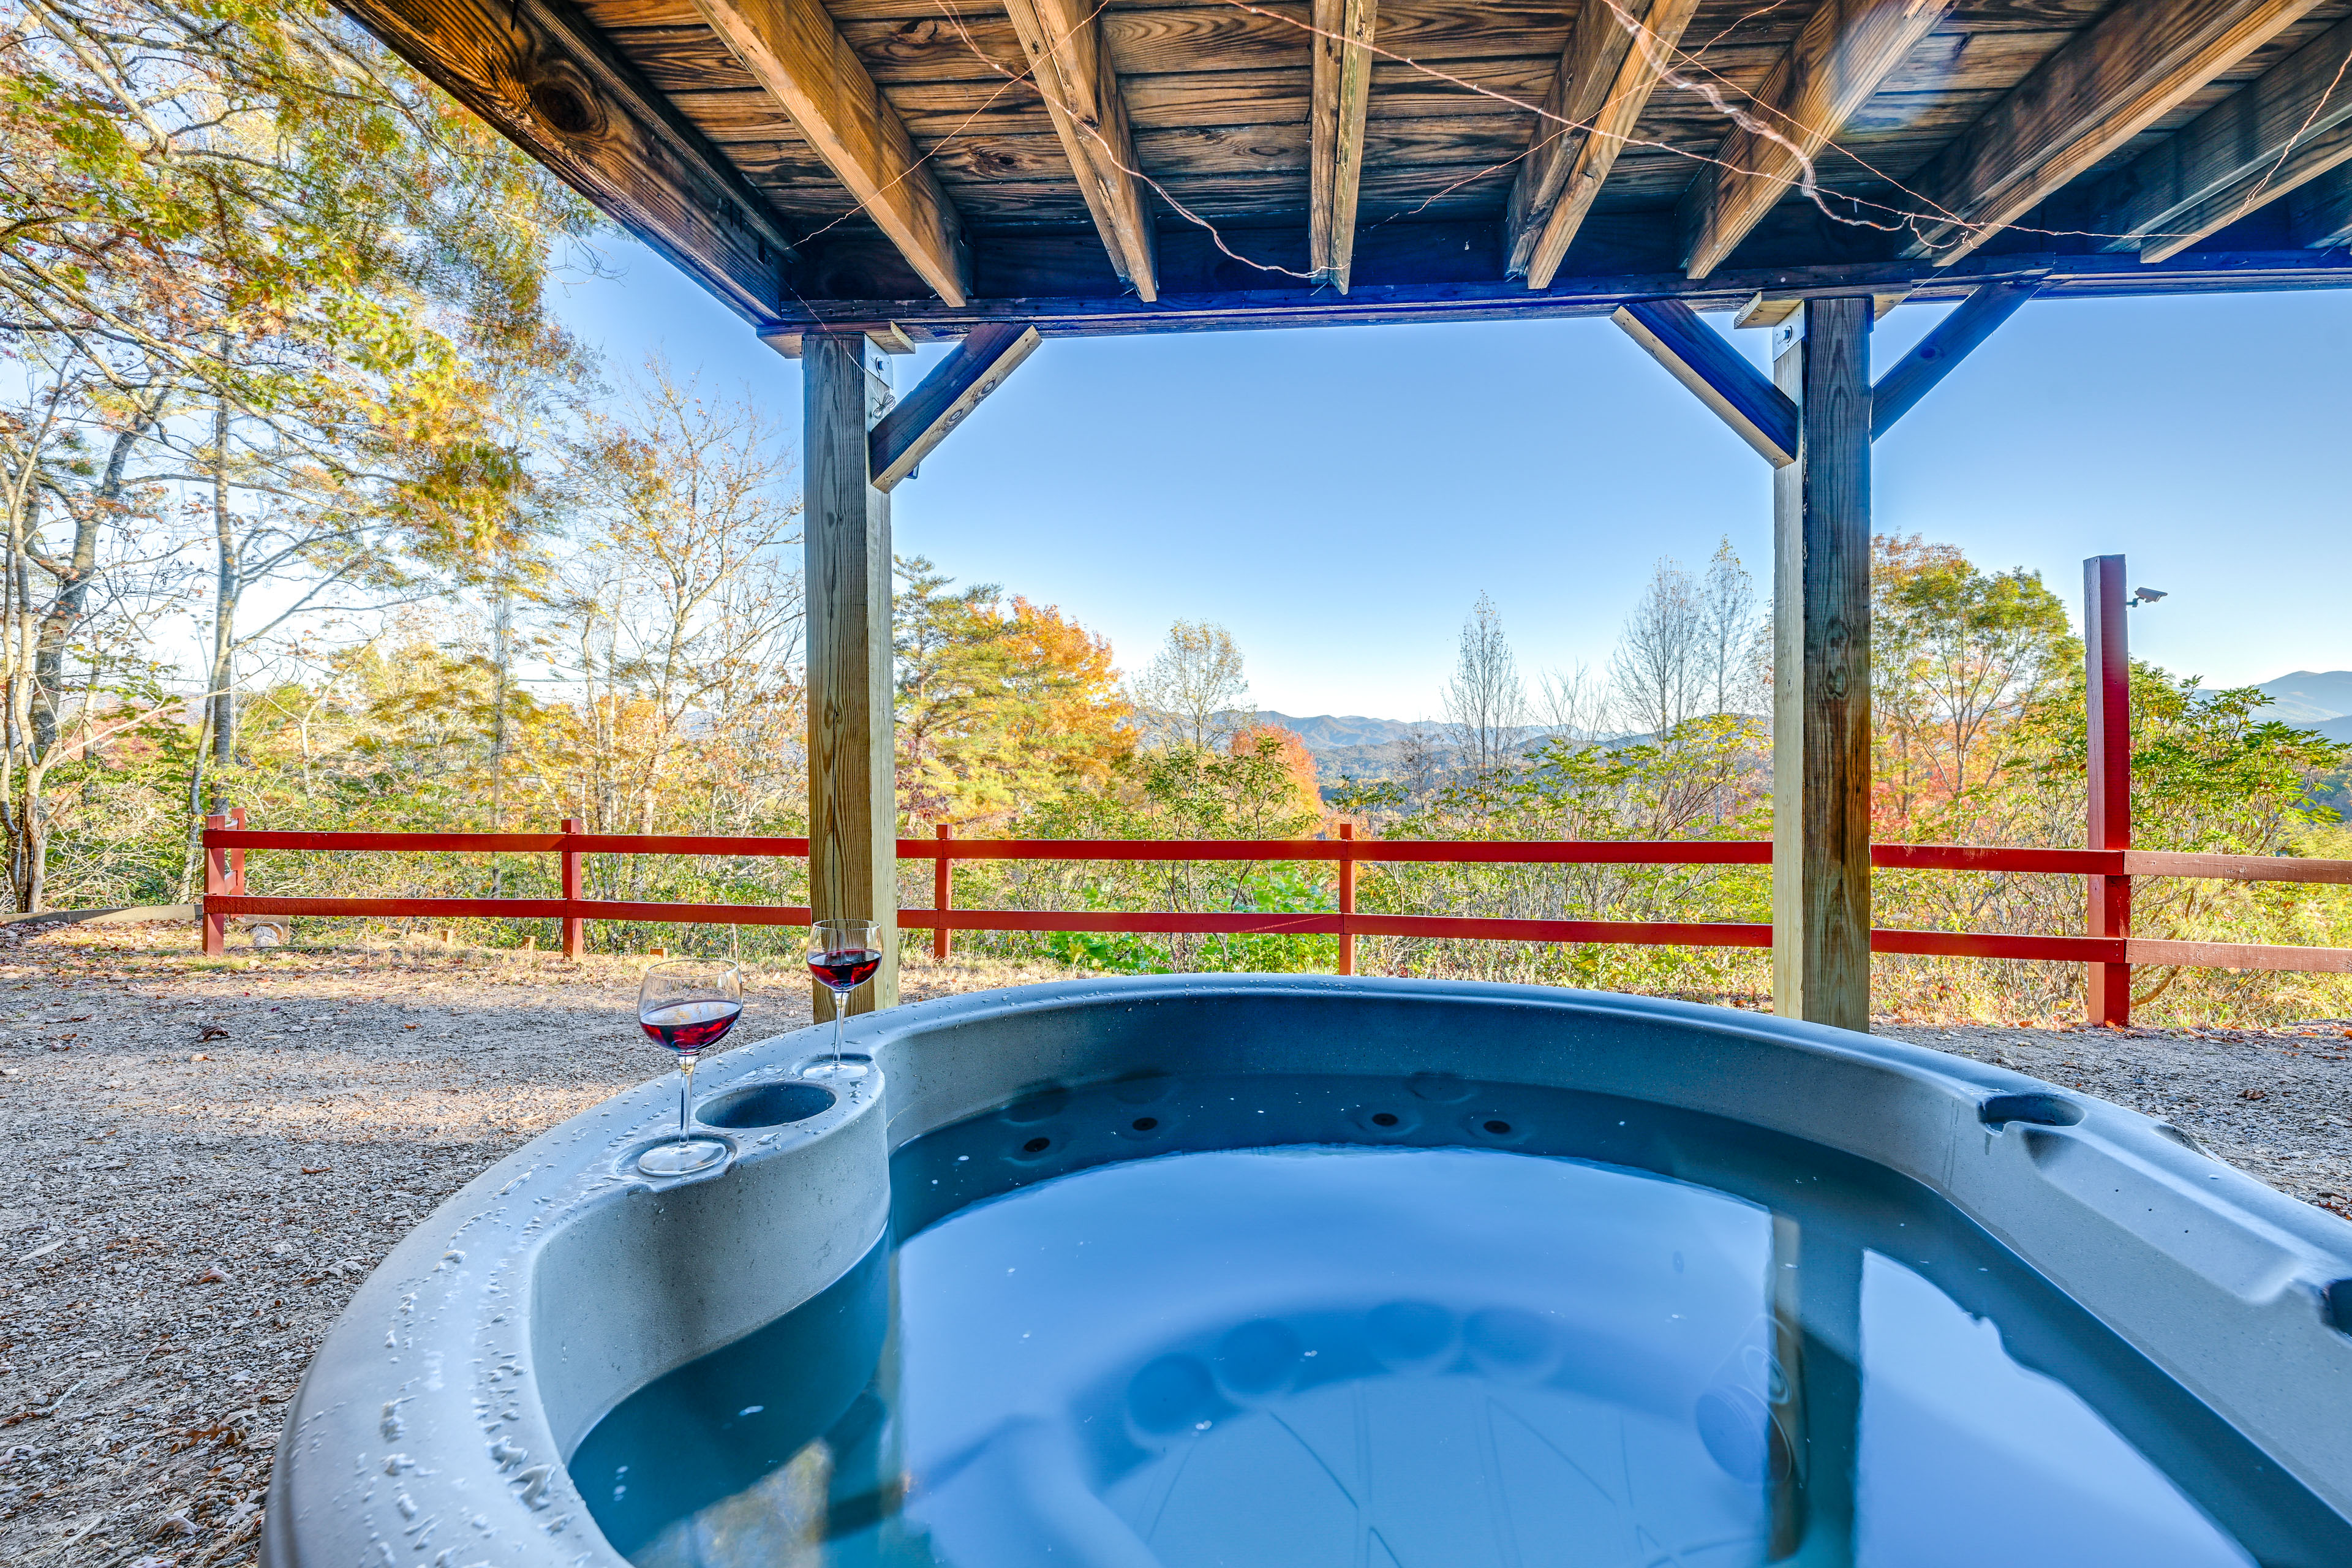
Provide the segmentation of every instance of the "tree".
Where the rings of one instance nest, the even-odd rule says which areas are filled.
[[[1702,639],[1703,679],[1710,693],[1710,713],[1727,713],[1760,706],[1763,699],[1761,674],[1768,652],[1758,645],[1760,624],[1753,580],[1725,536],[1720,542],[1699,584],[1696,605]]]
[[[1455,669],[1444,692],[1444,708],[1465,765],[1475,773],[1486,773],[1508,761],[1527,718],[1527,694],[1492,597],[1482,592],[1460,635]]]
[[[1708,695],[1710,637],[1707,610],[1685,570],[1669,558],[1660,561],[1624,628],[1610,666],[1614,697],[1622,724],[1634,732],[1662,738],[1701,710]]]
[[[915,819],[967,824],[1003,817],[1076,789],[1105,783],[1118,761],[1133,750],[1132,709],[1120,696],[1109,643],[1050,606],[1037,605],[989,583],[950,593],[950,581],[919,556],[898,563],[897,628],[898,779],[901,806]]]
[[[1990,574],[1975,567],[1956,547],[1883,535],[1874,542],[1872,651],[1874,727],[1882,756],[1880,773],[1889,807],[1898,820],[1908,821],[1923,805],[1950,803],[1990,781],[2006,744],[2003,732],[2080,660],[2064,606],[2035,574],[2021,568]]]
[[[1242,655],[1226,628],[1213,623],[1179,620],[1173,623],[1162,648],[1134,682],[1133,704],[1160,740],[1205,750],[1222,745],[1250,717],[1248,687]]]
[[[1248,725],[1234,734],[1226,750],[1234,758],[1255,758],[1263,752],[1279,763],[1287,774],[1296,792],[1297,810],[1320,814],[1322,800],[1318,765],[1301,735],[1285,727],[1264,723]]]

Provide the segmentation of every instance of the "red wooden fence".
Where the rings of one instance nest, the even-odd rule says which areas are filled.
[[[1515,942],[1769,948],[1772,928],[1764,923],[1521,920],[1360,912],[1356,906],[1356,868],[1362,863],[1769,865],[1769,841],[1448,841],[1356,839],[1345,826],[1338,837],[1299,840],[1070,840],[957,839],[942,826],[935,837],[898,840],[900,859],[934,860],[934,908],[900,910],[899,927],[934,931],[934,954],[945,957],[951,931],[1078,931],[1152,933],[1339,935],[1340,973],[1353,973],[1355,937],[1403,936]],[[386,833],[256,830],[207,817],[204,950],[219,953],[232,916],[494,917],[561,921],[566,955],[578,955],[586,920],[753,925],[806,925],[807,908],[589,900],[580,897],[580,857],[594,853],[804,858],[806,838],[584,834],[568,820],[560,833]],[[1339,908],[1330,912],[1137,912],[971,910],[952,907],[952,863],[978,859],[1335,862]],[[562,898],[326,898],[252,896],[245,888],[246,850],[548,852],[560,857]],[[2110,889],[2147,875],[2327,883],[2352,883],[2352,861],[2139,851],[1882,843],[1872,847],[1876,868],[2073,875],[2104,879]],[[1875,930],[1872,950],[1892,953],[2083,963],[2107,971],[2134,964],[2352,973],[2352,950],[2174,941],[2113,935],[2053,936]],[[2095,986],[2094,1022],[2123,1022],[2115,996]]]

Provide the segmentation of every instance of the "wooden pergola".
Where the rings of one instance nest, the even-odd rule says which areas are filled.
[[[1871,443],[2027,299],[2352,287],[2352,0],[339,0],[364,25],[803,365],[813,910],[892,924],[896,911],[889,489],[1045,337],[1612,314],[1775,468],[1775,994],[1781,1013],[1859,1029],[1868,1026]],[[1963,304],[1873,386],[1867,341],[1874,318],[1905,300]],[[903,399],[893,399],[887,356],[950,338],[961,347]],[[1769,379],[1696,315],[1706,310],[1775,333]],[[889,962],[858,1006],[895,1000],[895,934]]]

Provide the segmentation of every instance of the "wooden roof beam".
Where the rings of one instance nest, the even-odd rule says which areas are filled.
[[[1721,418],[1755,450],[1778,468],[1797,460],[1799,412],[1795,402],[1685,304],[1669,299],[1636,301],[1618,308],[1611,319]]]
[[[337,0],[341,8],[425,75],[740,314],[760,323],[800,313],[788,303],[782,279],[793,245],[789,230],[743,177],[689,122],[568,13],[536,0]]]
[[[2102,249],[2137,250],[2146,261],[2162,261],[2271,200],[2276,200],[2352,156],[2352,18],[2338,24],[2100,184],[2080,226],[2102,237]]]
[[[2345,163],[2305,185],[2290,196],[2289,228],[2294,244],[2309,249],[2331,249],[2352,247],[2352,163]]]
[[[1370,47],[1377,26],[1377,0],[1313,0],[1311,37],[1309,202],[1310,266],[1320,279],[1345,294],[1349,288],[1370,85]]]
[[[1971,294],[1874,385],[1870,436],[1876,440],[2035,294],[2038,285],[2031,283],[1990,283]]]
[[[1054,126],[1116,272],[1146,303],[1158,300],[1155,236],[1151,216],[1145,201],[1124,98],[1099,27],[1100,5],[1088,0],[1005,0],[1005,5]]]
[[[1813,160],[1949,10],[1954,0],[1822,0],[1758,90],[1748,112],[1758,123],[1737,127],[1703,166],[1678,207],[1687,276],[1707,277],[1783,196],[1811,177]]]
[[[2300,18],[2316,0],[2124,0],[2053,54],[1940,153],[1911,184],[1913,202],[1925,216],[1906,254],[1947,264],[1968,254]]]
[[[1671,59],[1697,6],[1697,0],[1592,0],[1581,5],[1509,198],[1506,226],[1509,247],[1506,276],[1525,278],[1530,289],[1547,289]],[[1626,26],[1624,17],[1639,13],[1640,31]]]
[[[989,324],[974,327],[955,350],[875,425],[869,437],[871,484],[886,492],[911,475],[919,462],[1038,346],[1041,335],[1034,325]]]
[[[693,0],[697,9],[740,62],[779,104],[808,143],[929,286],[950,306],[963,306],[971,297],[970,259],[954,205],[916,153],[905,128],[818,0]]]

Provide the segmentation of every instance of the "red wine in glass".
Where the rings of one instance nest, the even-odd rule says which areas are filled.
[[[883,955],[879,950],[867,947],[811,953],[808,965],[815,978],[843,997],[871,977],[879,967]]]
[[[643,976],[639,1002],[640,1024],[648,1037],[674,1052],[681,1068],[678,1133],[647,1150],[637,1160],[638,1170],[649,1175],[676,1176],[708,1169],[727,1158],[728,1145],[716,1139],[694,1134],[692,1112],[692,1074],[699,1054],[718,1045],[736,1023],[743,1008],[740,969],[733,963],[683,960],[649,965]]]
[[[641,1011],[641,1027],[656,1042],[682,1055],[695,1055],[718,1044],[736,1023],[742,1010],[741,1003],[711,998],[656,1005]]]
[[[884,959],[880,928],[872,921],[837,920],[815,922],[807,960],[812,975],[833,993],[835,1027],[832,1062],[803,1068],[806,1076],[846,1080],[863,1077],[867,1069],[864,1062],[845,1062],[841,1055],[844,1022],[850,994],[874,977]]]

